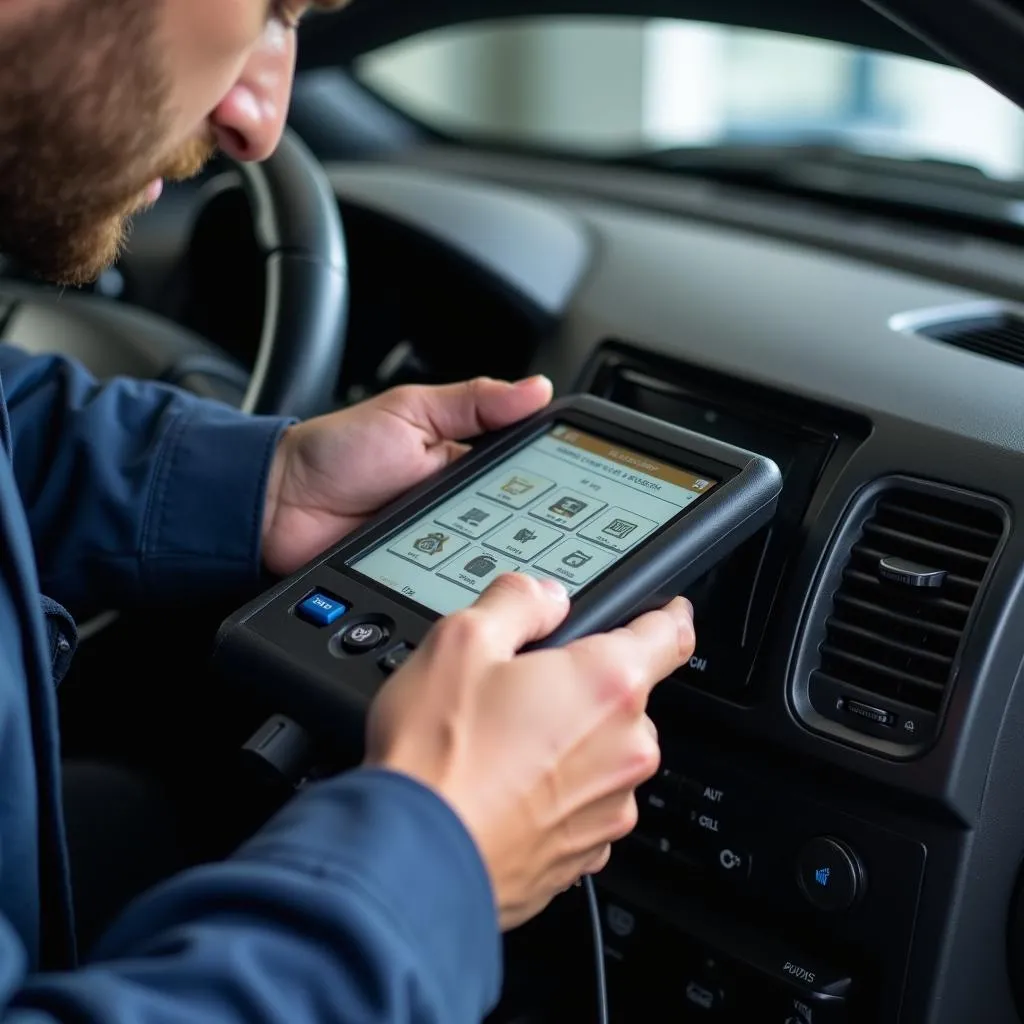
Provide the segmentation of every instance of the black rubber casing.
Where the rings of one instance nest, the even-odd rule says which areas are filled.
[[[213,663],[220,675],[252,689],[314,733],[337,735],[340,728],[359,741],[366,709],[387,676],[379,660],[401,642],[417,646],[439,616],[347,568],[347,563],[405,527],[411,520],[561,422],[722,481],[575,597],[564,624],[536,647],[560,646],[580,637],[616,627],[676,596],[772,519],[783,482],[778,467],[769,459],[588,395],[561,398],[535,418],[482,440],[466,456],[410,493],[298,573],[269,590],[225,621],[218,634]],[[318,589],[345,603],[350,611],[336,624],[320,630],[295,615],[296,606]],[[349,654],[340,643],[341,633],[357,623],[375,623],[385,630],[388,638],[373,653]]]

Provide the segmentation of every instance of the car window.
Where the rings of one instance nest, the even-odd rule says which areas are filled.
[[[1000,178],[1024,175],[1024,113],[963,70],[796,36],[673,20],[631,18],[541,17],[479,23],[426,33],[365,56],[354,69],[361,80],[399,108],[446,133],[601,156],[678,146],[741,143],[826,143],[897,156],[935,158],[972,164]]]

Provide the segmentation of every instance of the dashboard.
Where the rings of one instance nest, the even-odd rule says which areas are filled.
[[[1010,1024],[1017,1021],[1018,879],[1024,847],[1024,630],[1019,629],[1024,536],[1017,526],[1024,495],[1024,252],[1008,244],[695,180],[462,149],[424,147],[385,161],[340,162],[327,167],[349,232],[353,302],[341,402],[404,381],[544,372],[561,392],[586,391],[765,454],[783,469],[784,487],[777,519],[689,592],[697,613],[698,648],[688,667],[657,689],[650,707],[663,743],[663,770],[640,794],[641,822],[599,879],[613,1011],[616,1021],[739,1021],[760,1024]],[[581,915],[556,911],[509,941],[510,992],[532,1015],[501,1019],[574,1023],[594,1016],[558,999],[592,987]],[[86,363],[120,337],[139,372],[157,376],[168,348],[152,323],[111,303],[94,314],[95,339],[77,336]],[[212,307],[219,288],[235,303],[250,283],[226,272],[196,300],[204,319],[193,327],[229,351],[214,394],[227,400],[244,389],[246,354],[238,324]],[[127,286],[156,296],[151,277],[178,263],[188,202],[176,197],[173,247],[158,209],[140,223],[122,273]],[[37,351],[51,345],[70,297],[51,302],[9,283],[0,288],[4,336]],[[179,353],[193,367],[208,355],[198,338]],[[553,1000],[543,1017],[531,1003],[542,988]],[[210,221],[200,228],[210,238],[231,234]],[[206,263],[228,266],[211,248]]]
[[[694,589],[699,647],[688,668],[656,690],[651,709],[663,740],[663,771],[640,795],[641,822],[601,879],[613,1009],[621,1020],[736,1020],[783,1024],[1017,1021],[1007,954],[1024,833],[1021,667],[1024,638],[1016,628],[1023,549],[1016,521],[1024,496],[1024,370],[1014,361],[1019,254],[1008,245],[905,228],[799,204],[773,203],[710,185],[599,171],[586,175],[519,159],[426,150],[402,164],[344,164],[329,169],[343,209],[353,207],[424,232],[531,307],[545,328],[521,344],[527,368],[550,375],[559,391],[584,390],[765,453],[784,469],[784,495],[776,521]],[[1006,332],[979,353],[959,346],[998,326]]]

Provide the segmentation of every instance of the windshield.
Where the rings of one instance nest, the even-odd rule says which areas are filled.
[[[1024,177],[1024,113],[966,72],[939,65],[801,37],[674,20],[630,18],[538,17],[476,24],[427,33],[365,56],[354,70],[365,84],[417,119],[450,135],[605,157],[688,146],[825,144],[889,156],[946,160],[969,164],[996,178]]]

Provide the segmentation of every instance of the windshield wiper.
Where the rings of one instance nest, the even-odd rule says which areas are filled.
[[[972,227],[987,234],[1007,235],[1018,241],[1024,229],[1024,182],[995,180],[974,166],[934,159],[907,159],[857,151],[837,145],[748,145],[682,147],[637,154],[614,162],[706,178],[739,185],[843,202],[848,205],[910,215],[918,220],[954,222],[958,228]]]

